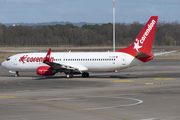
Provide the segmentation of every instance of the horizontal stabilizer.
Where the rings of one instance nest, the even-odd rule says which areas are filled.
[[[146,54],[148,53],[138,52],[136,56],[134,57],[139,58],[144,58],[153,56],[153,54],[152,53]]]
[[[173,51],[171,51],[158,53],[154,53],[154,56],[157,56],[170,53],[177,52],[177,50]]]

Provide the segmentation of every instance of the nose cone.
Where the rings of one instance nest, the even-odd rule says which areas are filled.
[[[1,66],[5,67],[6,69],[5,65],[5,61],[1,63]]]

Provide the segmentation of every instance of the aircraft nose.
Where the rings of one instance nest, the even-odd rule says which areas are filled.
[[[2,61],[1,66],[5,67],[5,62],[3,62]]]

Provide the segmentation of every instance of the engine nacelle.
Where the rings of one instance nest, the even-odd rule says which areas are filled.
[[[41,66],[37,68],[36,72],[38,75],[47,76],[52,76],[56,74],[58,72],[51,67],[49,66]]]

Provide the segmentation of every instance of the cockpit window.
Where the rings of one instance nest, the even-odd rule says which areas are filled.
[[[6,61],[9,61],[11,59],[9,58],[8,57]]]

